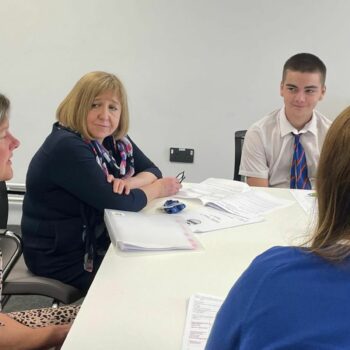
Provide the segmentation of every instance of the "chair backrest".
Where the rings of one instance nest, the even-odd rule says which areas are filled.
[[[15,234],[7,230],[8,216],[9,211],[8,198],[7,187],[5,181],[0,181],[0,250],[2,257],[3,274],[2,275],[3,281],[5,281],[8,275],[18,260],[22,253],[22,246],[21,239]]]
[[[247,130],[240,130],[235,132],[235,156],[234,171],[234,175],[233,179],[237,181],[243,181],[243,177],[239,175],[239,169],[241,161],[241,157],[244,140]]]
[[[11,231],[7,231],[0,234],[0,250],[2,257],[2,265],[3,269],[2,278],[4,282],[6,279],[20,257],[22,253],[22,246],[21,239]]]
[[[8,217],[9,210],[7,189],[5,181],[0,181],[0,230],[3,232],[7,229]]]

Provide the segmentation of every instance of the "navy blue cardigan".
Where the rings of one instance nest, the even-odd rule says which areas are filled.
[[[34,156],[29,166],[26,181],[26,193],[23,205],[22,228],[24,256],[27,265],[32,272],[38,275],[54,278],[75,286],[83,290],[87,290],[103,257],[95,256],[94,269],[93,273],[85,272],[83,265],[85,248],[82,236],[83,232],[83,227],[86,223],[91,229],[96,231],[97,250],[105,250],[108,246],[109,241],[104,228],[102,211],[106,208],[133,211],[139,211],[148,203],[145,193],[139,189],[132,189],[129,195],[121,195],[113,193],[112,185],[108,183],[102,170],[95,160],[95,156],[89,145],[82,140],[79,135],[61,128],[55,123],[51,133]],[[158,178],[162,176],[160,171],[142,152],[131,140],[133,147],[133,152],[135,163],[135,175],[141,172],[150,172]],[[119,165],[121,159],[117,156],[116,160]]]

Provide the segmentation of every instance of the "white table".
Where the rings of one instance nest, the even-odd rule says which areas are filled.
[[[193,293],[202,293],[225,297],[236,280],[247,267],[255,256],[272,246],[296,244],[305,239],[309,220],[296,201],[293,205],[266,215],[266,221],[259,223],[197,235],[204,249],[200,251],[184,251],[153,253],[124,253],[111,245],[96,277],[84,301],[78,316],[63,346],[62,350],[92,349],[107,350],[111,349],[134,350],[181,349],[188,299]],[[289,190],[275,189],[265,189],[269,192],[283,198],[294,200]],[[153,201],[145,210],[152,211],[165,200]]]

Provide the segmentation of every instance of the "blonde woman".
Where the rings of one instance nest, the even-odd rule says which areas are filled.
[[[103,220],[103,212],[105,208],[133,211],[139,211],[152,199],[174,195],[181,186],[178,180],[172,177],[162,178],[161,172],[147,156],[142,152],[128,135],[129,117],[126,93],[122,83],[115,75],[104,72],[93,72],[87,74],[80,79],[57,109],[57,121],[52,131],[33,158],[28,169],[22,219],[22,229],[25,261],[30,270],[37,275],[54,278],[74,286],[83,291],[87,291],[102,260],[109,243]]]

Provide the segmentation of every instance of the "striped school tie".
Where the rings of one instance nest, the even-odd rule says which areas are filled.
[[[311,184],[308,175],[307,165],[305,153],[303,146],[300,142],[300,138],[301,134],[293,134],[294,138],[294,150],[292,164],[291,168],[290,187],[292,189],[311,189]]]

